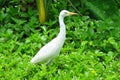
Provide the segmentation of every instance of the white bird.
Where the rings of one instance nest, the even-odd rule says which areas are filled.
[[[36,55],[32,58],[30,62],[33,63],[48,63],[55,57],[59,55],[57,54],[59,54],[62,47],[66,38],[66,30],[64,22],[64,17],[72,15],[76,15],[77,13],[66,11],[68,10],[62,10],[59,15],[59,19],[60,31],[57,37],[52,40],[40,49]]]

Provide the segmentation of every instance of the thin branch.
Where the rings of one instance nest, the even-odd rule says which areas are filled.
[[[80,16],[83,16],[78,9],[74,6],[70,0],[67,1],[71,4],[71,5],[76,11]]]

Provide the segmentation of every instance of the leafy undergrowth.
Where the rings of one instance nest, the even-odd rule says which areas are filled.
[[[65,20],[67,31],[67,37],[64,45],[59,56],[53,60],[51,64],[50,65],[38,64],[34,65],[30,63],[31,58],[35,55],[40,48],[55,37],[58,33],[59,31],[59,27],[57,18],[53,21],[49,21],[43,25],[40,25],[37,18],[36,17],[36,10],[29,9],[27,13],[23,12],[21,12],[14,14],[14,15],[10,13],[12,8],[12,6],[10,10],[10,8],[2,8],[0,17],[0,64],[1,62],[0,69],[0,79],[3,80],[119,80],[120,78],[120,46],[119,27],[114,27],[110,25],[110,26],[106,24],[102,21],[98,21],[92,20],[87,16],[80,17],[80,16],[69,17]],[[21,17],[19,17],[15,15],[19,15]]]

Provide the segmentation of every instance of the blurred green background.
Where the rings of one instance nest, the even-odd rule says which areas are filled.
[[[38,16],[40,16],[39,9],[40,4],[34,0],[0,0],[0,64],[1,62],[0,69],[0,79],[3,80],[119,80],[120,78],[120,21],[120,1],[118,0],[61,0],[63,1],[58,0],[54,0],[44,1],[45,13],[45,18],[44,22],[40,22],[41,16],[39,20]],[[64,45],[59,56],[53,60],[51,64],[47,66],[43,64],[44,65],[35,64],[37,65],[30,64],[31,59],[37,52],[40,48],[55,37],[56,37],[59,32],[59,27],[58,20],[59,12],[64,9],[74,12],[76,12],[80,15],[65,18],[66,27],[67,31],[65,44]]]

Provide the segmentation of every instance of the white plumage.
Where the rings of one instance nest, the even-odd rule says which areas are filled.
[[[64,43],[66,36],[66,30],[64,22],[64,17],[71,15],[75,15],[77,13],[70,12],[66,10],[62,10],[60,13],[59,17],[60,31],[57,37],[52,40],[40,49],[36,55],[32,58],[31,63],[39,63],[37,62],[42,63],[46,63],[44,62],[48,63],[55,57],[59,55],[57,54],[59,54],[62,47]]]

